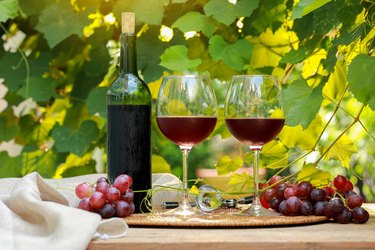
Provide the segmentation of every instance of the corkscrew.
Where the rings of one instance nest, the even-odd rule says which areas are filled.
[[[216,210],[220,208],[235,208],[239,204],[250,204],[254,198],[251,196],[249,196],[238,199],[223,199],[216,189],[208,185],[204,185],[199,188],[200,194],[196,197],[195,202],[191,202],[191,206],[197,206],[200,210],[204,212],[209,213]],[[177,202],[162,202],[161,207],[165,209],[170,209],[178,207],[179,203]]]

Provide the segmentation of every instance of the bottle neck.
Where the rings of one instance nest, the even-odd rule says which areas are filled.
[[[120,73],[123,74],[132,74],[136,76],[138,76],[137,64],[136,45],[136,36],[135,34],[131,34],[123,33],[120,37],[121,50],[120,51]]]

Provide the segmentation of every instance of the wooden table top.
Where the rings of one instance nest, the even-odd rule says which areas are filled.
[[[164,249],[162,250],[183,249],[229,249],[233,250],[248,249],[314,249],[375,249],[375,204],[365,204],[365,208],[370,212],[370,218],[368,222],[364,224],[341,224],[330,222],[325,222],[316,224],[308,225],[273,227],[253,228],[167,228],[130,228],[127,236],[119,239],[103,240],[96,240],[91,242],[88,248],[90,250],[100,250],[135,249],[139,250],[148,249]]]

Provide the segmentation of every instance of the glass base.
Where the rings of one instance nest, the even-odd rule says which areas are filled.
[[[280,214],[270,209],[267,209],[258,204],[258,206],[253,204],[248,208],[238,213],[237,215],[250,216],[280,216]]]
[[[197,215],[202,215],[202,212],[196,208],[192,207],[189,205],[180,205],[180,206],[176,208],[160,214],[160,215],[165,216],[181,216],[185,217]]]

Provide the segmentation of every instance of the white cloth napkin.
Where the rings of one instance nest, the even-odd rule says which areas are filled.
[[[88,176],[56,180],[45,180],[37,173],[32,173],[20,179],[14,178],[0,179],[0,250],[44,249],[65,250],[80,250],[85,249],[93,238],[100,238],[104,239],[116,237],[122,237],[127,233],[128,227],[125,221],[119,218],[102,221],[98,214],[88,212],[75,208],[79,200],[74,197],[74,191],[71,189],[64,189],[64,187],[73,187]],[[94,175],[90,175],[91,178],[96,180],[98,176]],[[57,185],[62,192],[56,190]],[[91,181],[87,179],[83,181]],[[62,193],[66,194],[67,198]]]
[[[74,189],[77,185],[83,182],[95,183],[98,178],[107,175],[103,174],[93,174],[60,179],[43,179],[38,173],[34,172],[21,178],[6,178],[0,179],[0,250],[47,250],[51,249],[58,250],[81,250],[86,249],[90,241],[97,238],[104,239],[123,237],[128,233],[128,226],[124,220],[119,218],[114,218],[107,220],[102,220],[98,214],[77,209],[79,201],[75,194]],[[153,189],[158,190],[153,197],[153,208],[159,208],[162,201],[178,201],[178,192],[165,189],[166,186],[181,187],[181,182],[176,176],[169,174],[153,174]]]

